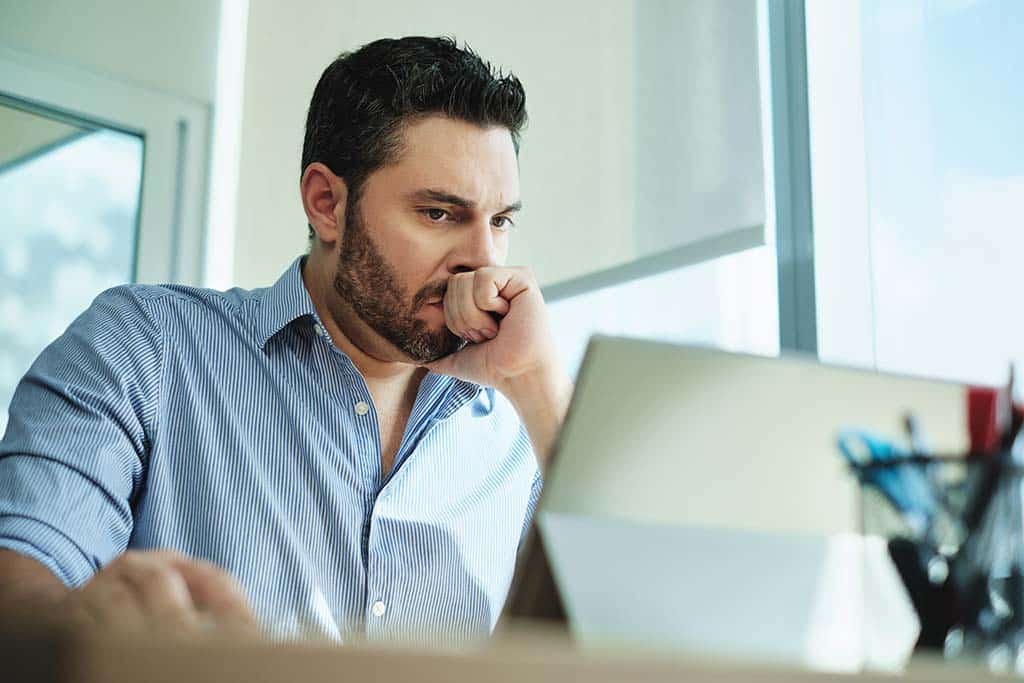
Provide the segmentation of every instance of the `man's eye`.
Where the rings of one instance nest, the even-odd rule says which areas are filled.
[[[497,228],[507,229],[514,226],[514,222],[507,216],[495,216],[492,220],[492,225]]]
[[[421,211],[430,220],[434,222],[441,222],[449,215],[447,211],[439,208],[428,208]]]

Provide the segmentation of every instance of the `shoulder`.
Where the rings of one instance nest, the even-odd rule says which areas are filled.
[[[248,312],[259,290],[236,290],[223,291],[178,285],[151,285],[129,284],[114,287],[101,292],[92,302],[48,348],[47,352],[67,356],[93,355],[127,361],[130,357],[149,365],[180,341],[193,335],[199,329],[214,332],[248,327],[250,316]]]
[[[246,325],[264,289],[249,290],[236,288],[225,291],[175,284],[150,285],[144,284],[129,284],[111,288],[100,293],[76,323],[126,325],[133,330],[148,326],[156,334],[164,333],[177,322],[194,321],[199,318],[230,325]]]
[[[144,284],[129,284],[116,287],[103,291],[92,304],[122,306],[126,308],[141,307],[151,311],[172,311],[176,309],[206,309],[239,312],[254,304],[264,290],[260,289],[249,290],[237,288],[224,291],[185,285],[171,284],[150,285]]]

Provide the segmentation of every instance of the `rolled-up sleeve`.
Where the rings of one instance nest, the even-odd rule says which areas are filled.
[[[131,287],[119,287],[103,292],[63,335],[44,350],[17,387],[9,411],[9,421],[0,448],[0,547],[18,551],[44,564],[68,586],[79,586],[127,547],[133,526],[132,503],[142,487],[147,456],[158,412],[163,353],[160,334],[143,292]]]

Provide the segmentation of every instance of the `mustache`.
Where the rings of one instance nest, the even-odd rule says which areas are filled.
[[[427,300],[443,299],[446,293],[448,285],[447,280],[443,280],[432,283],[429,283],[420,289],[413,298],[412,307],[414,311],[419,309]]]

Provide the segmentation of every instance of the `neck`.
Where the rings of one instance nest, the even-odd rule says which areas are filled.
[[[302,280],[322,323],[335,345],[349,357],[368,383],[384,387],[400,387],[404,390],[411,383],[418,385],[428,370],[392,356],[398,352],[386,348],[390,345],[360,319],[345,301],[339,301],[332,307],[327,304],[332,278],[330,272],[314,261],[311,255],[302,270]]]

